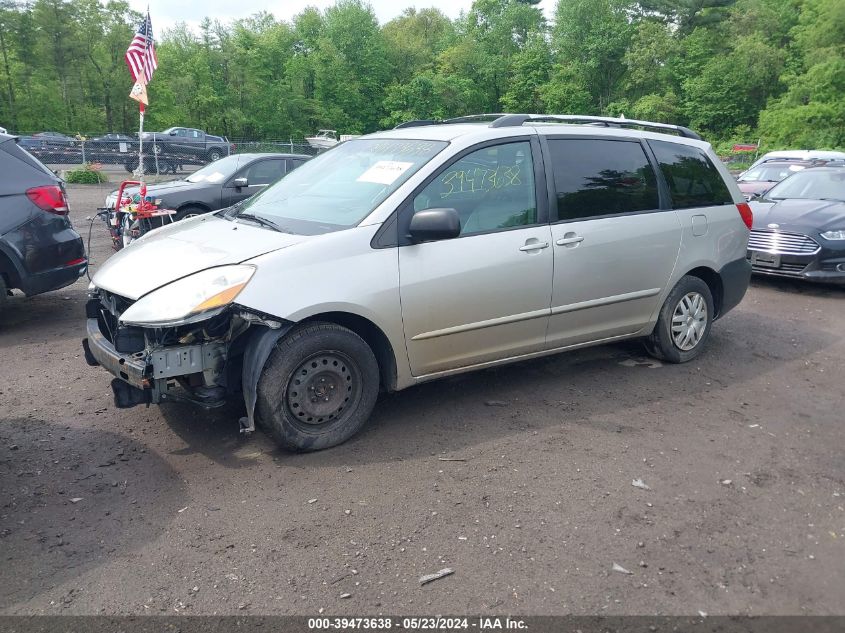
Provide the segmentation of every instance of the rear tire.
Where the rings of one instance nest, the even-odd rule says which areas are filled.
[[[215,148],[208,151],[207,157],[210,162],[214,162],[222,158],[223,154],[221,150]]]
[[[714,305],[711,291],[708,285],[698,277],[688,275],[681,278],[669,294],[660,310],[658,320],[652,333],[644,342],[649,354],[659,359],[672,363],[683,363],[693,360],[701,354],[709,337],[714,315]]]
[[[0,315],[2,315],[5,309],[7,303],[8,295],[8,289],[6,284],[5,279],[1,273],[0,275]]]
[[[358,432],[368,420],[375,405],[379,388],[379,368],[372,350],[363,339],[349,329],[330,323],[311,323],[299,327],[278,342],[270,356],[259,380],[257,392],[257,422],[283,447],[300,452],[316,451],[340,444]]]

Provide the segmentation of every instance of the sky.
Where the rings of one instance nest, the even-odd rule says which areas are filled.
[[[263,10],[270,12],[278,19],[288,21],[308,6],[314,6],[322,10],[334,4],[336,0],[240,0],[236,2],[229,0],[129,0],[130,7],[143,13],[149,5],[155,36],[181,21],[196,28],[205,16],[225,23],[233,20],[246,17]],[[402,13],[405,8],[412,6],[419,8],[436,7],[449,17],[453,19],[471,7],[472,0],[369,0],[379,20],[383,24]],[[547,17],[551,17],[556,0],[542,0],[539,6],[543,8]]]

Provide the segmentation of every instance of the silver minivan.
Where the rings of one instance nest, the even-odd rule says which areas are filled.
[[[86,361],[109,370],[117,407],[181,400],[216,408],[232,397],[243,397],[246,411],[239,424],[246,433],[259,424],[287,448],[302,451],[324,449],[348,439],[366,423],[381,391],[395,391],[440,377],[622,339],[641,338],[650,354],[677,364],[701,354],[714,321],[739,303],[747,289],[751,268],[745,257],[752,214],[732,178],[708,144],[687,128],[625,119],[537,115],[487,115],[440,122],[417,121],[340,144],[243,203],[154,230],[108,260],[94,276],[87,305]]]

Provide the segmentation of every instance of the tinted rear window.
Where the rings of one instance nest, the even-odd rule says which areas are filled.
[[[10,140],[3,144],[3,148],[12,156],[40,171],[45,173],[55,179],[55,174],[38,159],[25,149],[19,145],[14,140]]]
[[[558,220],[570,220],[658,209],[659,201],[655,173],[641,145],[637,142],[606,140],[569,139],[549,139],[548,143],[553,167],[557,199]]]
[[[720,173],[701,149],[692,146],[662,141],[649,141],[669,187],[674,209],[734,204],[731,195]]]

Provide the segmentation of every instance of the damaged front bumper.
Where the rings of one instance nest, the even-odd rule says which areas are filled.
[[[86,304],[87,336],[83,341],[86,362],[93,366],[102,366],[114,376],[111,383],[116,407],[120,408],[174,401],[186,401],[205,408],[215,408],[225,404],[228,396],[242,392],[247,415],[239,420],[241,432],[252,432],[255,428],[254,416],[258,382],[264,366],[275,344],[294,324],[235,305],[202,321],[179,327],[155,328],[128,326],[121,323],[120,316],[132,302],[107,292],[93,289]]]
[[[83,343],[87,363],[91,365],[100,365],[131,389],[113,383],[116,406],[124,408],[138,404],[156,404],[166,400],[187,400],[206,407],[221,406],[225,401],[225,389],[218,389],[227,356],[227,344],[223,342],[210,342],[192,345],[179,345],[147,349],[131,354],[117,352],[113,344],[102,334],[97,318],[87,318],[87,337]],[[193,376],[202,382],[189,394],[180,388],[177,379]],[[140,390],[140,394],[133,392],[132,388]]]

